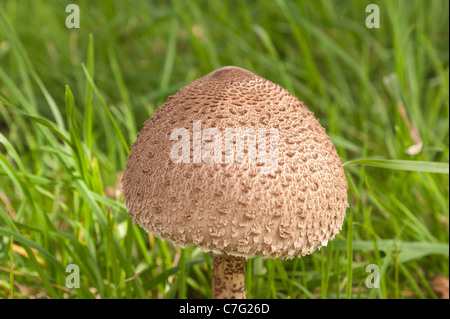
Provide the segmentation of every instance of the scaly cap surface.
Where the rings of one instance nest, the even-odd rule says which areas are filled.
[[[195,245],[206,251],[249,257],[258,254],[265,258],[289,258],[309,254],[325,244],[341,230],[347,206],[347,184],[340,159],[325,130],[304,104],[282,87],[246,70],[231,66],[218,69],[184,87],[166,101],[145,124],[132,147],[126,165],[123,181],[123,191],[124,201],[132,219],[147,231],[161,238],[168,238],[180,246]],[[247,147],[241,163],[193,163],[193,121],[200,121],[202,130],[217,127],[222,133],[228,128],[276,129],[278,133],[278,161],[276,171],[268,174],[262,171],[266,164],[251,160]],[[178,142],[169,139],[174,128],[186,128],[190,134],[190,163],[174,163],[170,157],[171,148]]]

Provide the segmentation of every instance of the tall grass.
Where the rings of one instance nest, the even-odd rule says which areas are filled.
[[[380,29],[367,29],[365,6],[374,1],[220,1],[124,2],[111,0],[98,2],[80,1],[81,28],[69,30],[64,26],[66,1],[0,1],[0,200],[0,298],[210,298],[211,259],[198,248],[190,247],[183,250],[148,234],[132,224],[121,198],[120,179],[129,149],[144,122],[167,97],[192,80],[224,65],[241,66],[282,85],[306,103],[327,129],[345,165],[350,205],[342,231],[329,246],[304,257],[286,261],[254,258],[247,261],[247,289],[249,298],[438,298],[430,283],[436,274],[449,275],[448,244],[449,71],[448,50],[448,1],[376,1],[380,8]],[[79,289],[65,287],[68,264],[79,266],[81,279]],[[376,264],[380,271],[380,288],[366,288],[366,266]]]

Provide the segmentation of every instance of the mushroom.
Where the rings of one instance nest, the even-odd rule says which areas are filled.
[[[226,65],[188,84],[167,100],[144,125],[131,149],[126,165],[123,180],[124,202],[132,219],[148,232],[182,247],[194,245],[213,255],[212,298],[245,298],[245,259],[256,255],[266,258],[278,258],[287,259],[310,254],[316,249],[327,244],[341,230],[347,206],[347,183],[340,159],[324,128],[304,104],[282,87],[245,69]]]

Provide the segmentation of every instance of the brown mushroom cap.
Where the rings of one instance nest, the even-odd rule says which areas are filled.
[[[132,147],[126,165],[123,182],[124,201],[132,219],[147,231],[161,238],[169,238],[179,246],[196,245],[206,251],[231,255],[250,257],[257,254],[265,258],[289,258],[309,254],[325,244],[341,230],[347,206],[347,184],[340,159],[324,128],[302,102],[280,86],[244,69],[228,65],[190,83],[168,99],[145,124]],[[263,172],[264,163],[251,161],[246,153],[241,163],[193,162],[193,121],[201,121],[201,129],[218,128],[222,133],[227,128],[278,129],[278,165],[276,171],[268,174]],[[171,148],[177,141],[169,139],[174,128],[186,128],[190,134],[190,163],[174,163],[170,157]]]

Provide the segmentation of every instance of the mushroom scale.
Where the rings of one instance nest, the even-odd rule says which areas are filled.
[[[316,249],[326,244],[341,230],[347,206],[347,185],[341,161],[333,144],[315,116],[304,104],[282,87],[249,71],[237,67],[227,66],[214,71],[188,84],[167,100],[144,125],[131,149],[126,165],[123,180],[123,192],[124,202],[133,220],[146,230],[161,238],[169,238],[178,246],[195,245],[206,251],[234,256],[252,257],[257,254],[265,258],[290,258],[310,254]],[[277,169],[269,174],[262,169],[268,164],[252,160],[254,155],[245,148],[242,161],[224,162],[194,162],[194,121],[199,121],[203,134],[207,128],[216,128],[222,133],[229,129],[278,130]],[[190,161],[186,163],[174,163],[170,156],[172,148],[178,141],[169,139],[175,128],[184,128],[189,132]],[[203,135],[202,148],[207,140]]]

